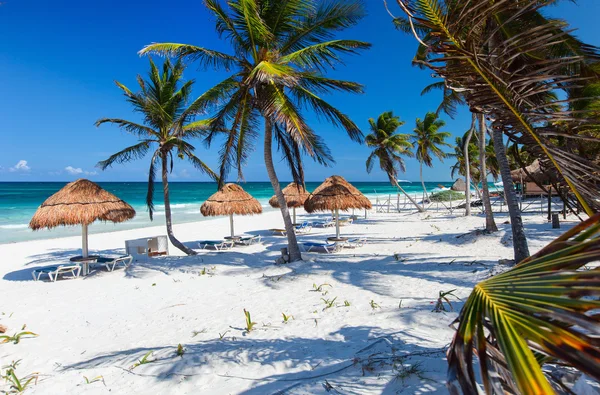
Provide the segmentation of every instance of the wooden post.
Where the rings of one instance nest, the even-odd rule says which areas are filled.
[[[552,221],[552,228],[555,229],[559,229],[560,227],[559,215],[558,213],[554,213],[551,215]]]
[[[234,225],[233,214],[230,214],[230,224],[231,236],[233,239],[234,235]]]
[[[552,186],[550,185],[548,189],[548,202],[547,219],[549,223],[551,221],[552,211],[552,193],[551,195],[552,190]]]
[[[337,209],[335,210],[336,224],[336,238],[339,238],[340,236],[339,218],[339,210]]]

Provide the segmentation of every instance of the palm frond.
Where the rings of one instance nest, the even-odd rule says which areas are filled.
[[[138,52],[141,55],[147,55],[154,54],[173,57],[182,58],[186,60],[197,62],[203,67],[211,67],[228,70],[234,66],[242,63],[240,60],[233,56],[220,52],[196,46],[176,43],[154,43],[146,46]]]
[[[152,143],[156,141],[153,140],[145,140],[141,142],[132,146],[126,148],[110,156],[108,159],[98,162],[97,166],[102,170],[112,166],[115,163],[120,164],[143,158],[149,150]]]

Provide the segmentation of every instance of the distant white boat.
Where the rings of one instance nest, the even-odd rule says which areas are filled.
[[[401,182],[408,183],[412,183],[412,181],[406,180],[401,180],[397,179],[396,181],[399,183]]]

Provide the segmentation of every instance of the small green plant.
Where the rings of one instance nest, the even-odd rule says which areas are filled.
[[[208,329],[204,328],[200,330],[196,330],[192,331],[192,337],[196,337],[197,335],[202,334],[207,332],[207,330]]]
[[[318,286],[314,283],[313,284],[313,289],[310,291],[315,292],[323,292],[323,287],[327,286],[331,288],[333,287],[330,284],[324,283]]]
[[[369,304],[370,304],[371,308],[374,310],[381,307],[379,306],[381,305],[377,304],[374,300],[371,300]]]
[[[176,352],[176,355],[182,358],[185,353],[185,348],[181,345],[183,344],[178,344]]]
[[[149,360],[151,359],[147,359],[152,355],[153,351],[148,351],[139,361],[132,365],[133,366],[129,369],[132,370],[141,365],[147,364],[155,361],[155,359]]]
[[[152,286],[156,286],[156,283],[153,283]]]
[[[328,309],[334,306],[335,300],[338,298],[336,297],[332,299],[331,300],[322,298],[320,299],[324,302],[325,306],[324,310]]]
[[[15,344],[18,344],[23,336],[26,336],[37,337],[38,335],[32,332],[24,331],[23,332],[17,333],[12,336],[5,335],[1,336],[0,337],[0,344],[12,342]]]
[[[219,331],[219,339],[222,340],[223,340],[225,336],[229,331],[230,330],[226,330],[225,332],[221,334]]]
[[[344,306],[347,307],[351,306],[351,304],[348,300],[344,300]]]
[[[86,384],[90,384],[101,381],[102,382],[104,383],[104,379],[103,376],[98,376],[91,379],[85,376],[83,376],[84,379]]]
[[[247,332],[251,332],[256,324],[256,323],[251,320],[251,317],[250,312],[245,309],[244,310],[245,317],[246,323],[246,330]]]
[[[29,385],[35,380],[35,384],[37,384],[38,373],[33,373],[21,378],[18,378],[15,372],[20,360],[17,360],[8,365],[3,366],[4,372],[0,377],[10,384],[10,392],[6,393],[20,393],[24,392]]]
[[[286,323],[291,319],[293,319],[295,318],[291,315],[287,315],[284,313],[282,313],[283,318],[283,322]]]
[[[206,275],[207,272],[205,266],[201,272],[201,275]]]
[[[451,312],[454,310],[452,305],[448,297],[448,296],[452,296],[458,300],[461,300],[457,296],[452,293],[457,290],[456,289],[452,289],[454,290],[443,292],[445,291],[439,291],[439,296],[432,311],[435,312],[443,312],[447,311],[444,303],[445,301],[448,306]]]
[[[402,363],[398,365],[394,363],[395,379],[401,381],[403,385],[404,382],[412,376],[416,376],[422,380],[428,379],[424,375],[424,371],[421,367],[421,362],[417,362],[409,366],[402,364]]]

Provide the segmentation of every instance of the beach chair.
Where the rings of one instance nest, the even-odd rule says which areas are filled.
[[[272,228],[272,229],[268,230],[274,235],[286,236],[287,232],[285,229],[276,228]]]
[[[257,244],[261,243],[261,236],[259,235],[250,235],[246,236],[241,236],[238,242],[240,244],[249,246],[250,245]]]
[[[34,281],[39,281],[42,276],[45,275],[49,276],[50,281],[55,282],[60,274],[70,274],[72,278],[79,277],[81,271],[81,266],[78,264],[70,264],[68,265],[62,265],[40,268],[33,270],[32,274]]]
[[[349,217],[347,218],[341,219],[339,220],[339,224],[340,226],[344,226],[351,225],[353,222],[353,218]]]
[[[314,223],[314,226],[322,227],[324,228],[328,227],[335,226],[335,221],[332,219],[334,218],[329,218],[324,221]]]
[[[300,225],[296,226],[295,229],[296,233],[310,233],[310,232],[312,229],[312,225],[310,222],[306,221]]]
[[[339,251],[341,249],[342,245],[338,243],[328,243],[308,242],[304,242],[303,245],[306,252],[309,252],[314,249],[321,249],[325,251],[327,253],[331,253]]]
[[[232,240],[223,240],[219,241],[202,241],[198,243],[198,246],[202,249],[207,249],[207,247],[211,247],[218,251],[220,251],[232,248],[234,245],[234,241]]]
[[[126,268],[130,265],[133,260],[133,256],[129,255],[118,257],[99,257],[96,262],[91,265],[101,265],[106,267],[107,271],[112,272],[118,266],[122,266]]]
[[[364,246],[367,242],[367,238],[365,237],[360,237],[347,240],[343,247],[352,248],[358,248]]]

